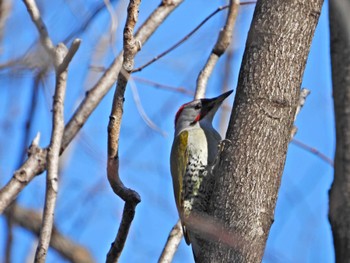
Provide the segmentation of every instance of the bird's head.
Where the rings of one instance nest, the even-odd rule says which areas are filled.
[[[208,98],[194,100],[190,102],[183,104],[179,109],[176,114],[175,119],[175,130],[177,134],[184,129],[190,127],[194,127],[195,125],[199,125],[199,121],[207,121],[212,122],[214,116],[218,109],[222,103],[233,91],[231,90],[217,97],[208,99]]]

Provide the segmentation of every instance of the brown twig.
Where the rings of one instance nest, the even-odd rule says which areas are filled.
[[[225,6],[219,7],[213,12],[206,17],[202,22],[191,31],[187,34],[180,40],[172,46],[160,54],[156,56],[151,60],[143,65],[137,68],[132,70],[133,74],[135,72],[138,72],[142,70],[153,63],[169,53],[178,47],[182,44],[187,40],[197,31],[208,21],[214,16],[221,11],[229,7],[226,4]]]
[[[156,56],[148,62],[141,66],[132,70],[132,73],[138,72],[143,70],[145,68],[152,64],[178,47],[182,44],[187,40],[197,31],[209,20],[218,13],[223,10],[228,8],[229,6],[230,5],[226,5],[224,6],[218,7],[215,11],[210,14],[196,27],[175,44],[163,52]],[[246,2],[241,3],[238,5],[245,5],[254,4],[257,2],[255,1],[248,1]]]
[[[158,261],[158,263],[171,263],[180,243],[183,236],[182,226],[180,220],[178,220],[178,221],[174,226],[170,232],[166,243],[164,247],[160,257]]]
[[[116,80],[116,76],[120,70],[122,61],[122,51],[119,56],[113,61],[111,65],[96,84],[87,92],[85,97],[65,127],[61,148],[61,153],[64,151],[79,131],[86,121]],[[11,179],[0,191],[0,215],[4,210],[33,178],[44,171],[46,166],[46,150],[40,149],[37,144],[36,147],[31,147],[29,157],[19,170],[16,171]],[[184,0],[174,0],[169,3],[163,1],[154,11],[139,29],[135,36],[142,44],[146,42],[159,26],[175,8],[179,6]]]
[[[290,142],[301,148],[315,155],[327,163],[331,166],[334,167],[334,163],[333,160],[318,150],[302,142],[301,141],[294,138]]]
[[[119,73],[116,90],[114,96],[111,113],[109,118],[108,131],[108,150],[107,175],[109,182],[114,192],[125,201],[124,209],[121,223],[119,227],[117,236],[112,244],[107,256],[106,262],[118,262],[120,256],[127,238],[130,227],[135,214],[135,209],[137,205],[141,200],[139,194],[135,191],[124,186],[119,175],[119,158],[118,154],[119,144],[119,138],[123,111],[124,95],[127,83],[134,65],[134,58],[136,54],[141,48],[141,44],[134,38],[133,33],[138,17],[138,11],[141,0],[130,0],[127,12],[127,18],[124,30],[123,44],[124,48],[122,69]]]
[[[238,12],[239,0],[230,0],[229,10],[224,28],[220,32],[216,43],[205,65],[201,71],[198,77],[197,81],[197,85],[195,95],[195,99],[204,98],[208,80],[211,75],[216,64],[221,55],[226,51],[231,42],[233,31],[234,26]]]
[[[78,263],[91,263],[95,262],[88,250],[80,245],[75,243],[68,238],[63,236],[54,225],[50,242],[50,246],[59,253],[62,257],[71,262]],[[8,207],[4,212],[5,216],[9,217],[10,210],[13,210],[11,215],[14,223],[20,226],[33,233],[34,235],[39,236],[42,222],[42,218],[41,214],[35,211],[28,209],[23,208],[17,205],[13,205]]]

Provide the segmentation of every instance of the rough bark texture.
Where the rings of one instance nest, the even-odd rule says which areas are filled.
[[[274,218],[274,212],[278,191],[283,170],[295,112],[298,102],[301,83],[311,42],[318,19],[323,1],[319,0],[261,0],[257,3],[247,41],[246,48],[240,72],[236,97],[227,134],[227,139],[223,144],[220,161],[215,170],[216,182],[208,213],[215,218],[215,223],[220,225],[221,229],[211,240],[203,245],[201,257],[198,262],[261,262],[270,228]]]
[[[329,3],[329,9],[331,44],[331,53],[332,71],[333,91],[336,127],[336,146],[335,161],[334,180],[330,192],[330,204],[329,217],[332,228],[336,260],[338,263],[350,261],[350,165],[350,19],[349,15],[350,7],[350,0],[331,0]]]

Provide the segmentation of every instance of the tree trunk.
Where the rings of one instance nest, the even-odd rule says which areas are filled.
[[[295,112],[297,106],[302,79],[311,42],[318,19],[323,1],[319,0],[298,1],[294,0],[259,0],[257,3],[247,41],[239,77],[237,92],[225,142],[223,144],[220,160],[214,172],[216,181],[209,208],[209,215],[215,219],[214,225],[221,227],[211,234],[211,240],[203,243],[200,262],[261,262],[270,228],[273,221],[277,195],[283,170]]]
[[[350,1],[346,0],[330,0],[329,5],[330,33],[331,37],[331,55],[332,71],[333,91],[335,115],[336,127],[336,146],[335,161],[334,180],[330,192],[330,204],[329,217],[332,228],[336,260],[338,263],[350,261],[350,19],[349,15],[350,9]]]

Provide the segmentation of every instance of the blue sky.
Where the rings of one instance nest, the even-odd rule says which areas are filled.
[[[173,133],[173,119],[178,107],[192,98],[186,95],[160,89],[135,81],[144,111],[166,136],[148,127],[139,114],[130,85],[126,92],[126,100],[120,140],[120,173],[125,185],[138,191],[142,199],[138,207],[122,257],[120,262],[156,262],[170,230],[177,220],[177,213],[173,197],[169,165],[169,156]],[[110,245],[115,237],[123,209],[123,202],[113,194],[106,179],[106,149],[107,127],[114,87],[103,100],[64,155],[65,162],[61,175],[56,217],[56,223],[61,232],[87,247],[98,262],[103,262]],[[292,144],[289,148],[273,224],[265,253],[264,262],[334,262],[331,232],[327,217],[328,203],[328,190],[332,180],[333,168],[316,156]],[[329,50],[328,9],[325,2],[313,42],[302,86],[311,90],[311,94],[297,120],[298,132],[295,138],[333,158],[335,141]],[[121,46],[121,31],[124,24],[125,2],[114,1],[119,25],[112,49],[109,43],[109,14],[105,11],[101,13],[84,34],[79,35],[83,42],[70,67],[64,116],[68,121],[87,89],[91,88],[101,74],[89,72],[88,66],[108,66]],[[32,88],[32,73],[28,71],[22,72],[2,71],[0,76],[0,185],[7,183],[17,165],[22,143],[24,125]],[[223,25],[225,12],[220,12],[183,45],[135,76],[168,85],[194,90],[196,78],[217,37],[217,30]],[[136,58],[135,66],[141,65],[169,47],[192,29],[225,1],[207,1],[194,0],[186,2],[175,11],[144,46]],[[40,1],[40,6],[51,37],[56,44],[77,27],[78,23],[96,3],[95,1]],[[21,1],[16,1],[13,5],[13,11],[5,31],[0,58],[1,62],[21,56],[32,44],[38,36]],[[31,130],[31,139],[39,130],[42,135],[41,146],[45,147],[49,143],[51,124],[51,102],[54,86],[54,76],[51,72],[40,90],[34,124]],[[255,6],[243,6],[239,12],[234,33],[232,69],[229,88],[235,89],[246,37]],[[44,201],[45,174],[34,179],[19,197],[19,203],[25,207],[41,209]],[[35,247],[33,236],[20,228],[15,228],[16,251],[13,262],[22,262]],[[208,84],[207,96],[212,97],[221,93],[226,56],[222,56]],[[182,241],[173,262],[193,262],[190,248]],[[142,1],[138,26],[142,23],[160,1]],[[0,248],[4,247],[5,219],[0,218]],[[48,262],[64,262],[55,252],[50,252]],[[104,48],[96,49],[102,35],[105,42]],[[3,249],[0,253],[0,261],[4,258]],[[234,100],[231,95],[229,105]]]

